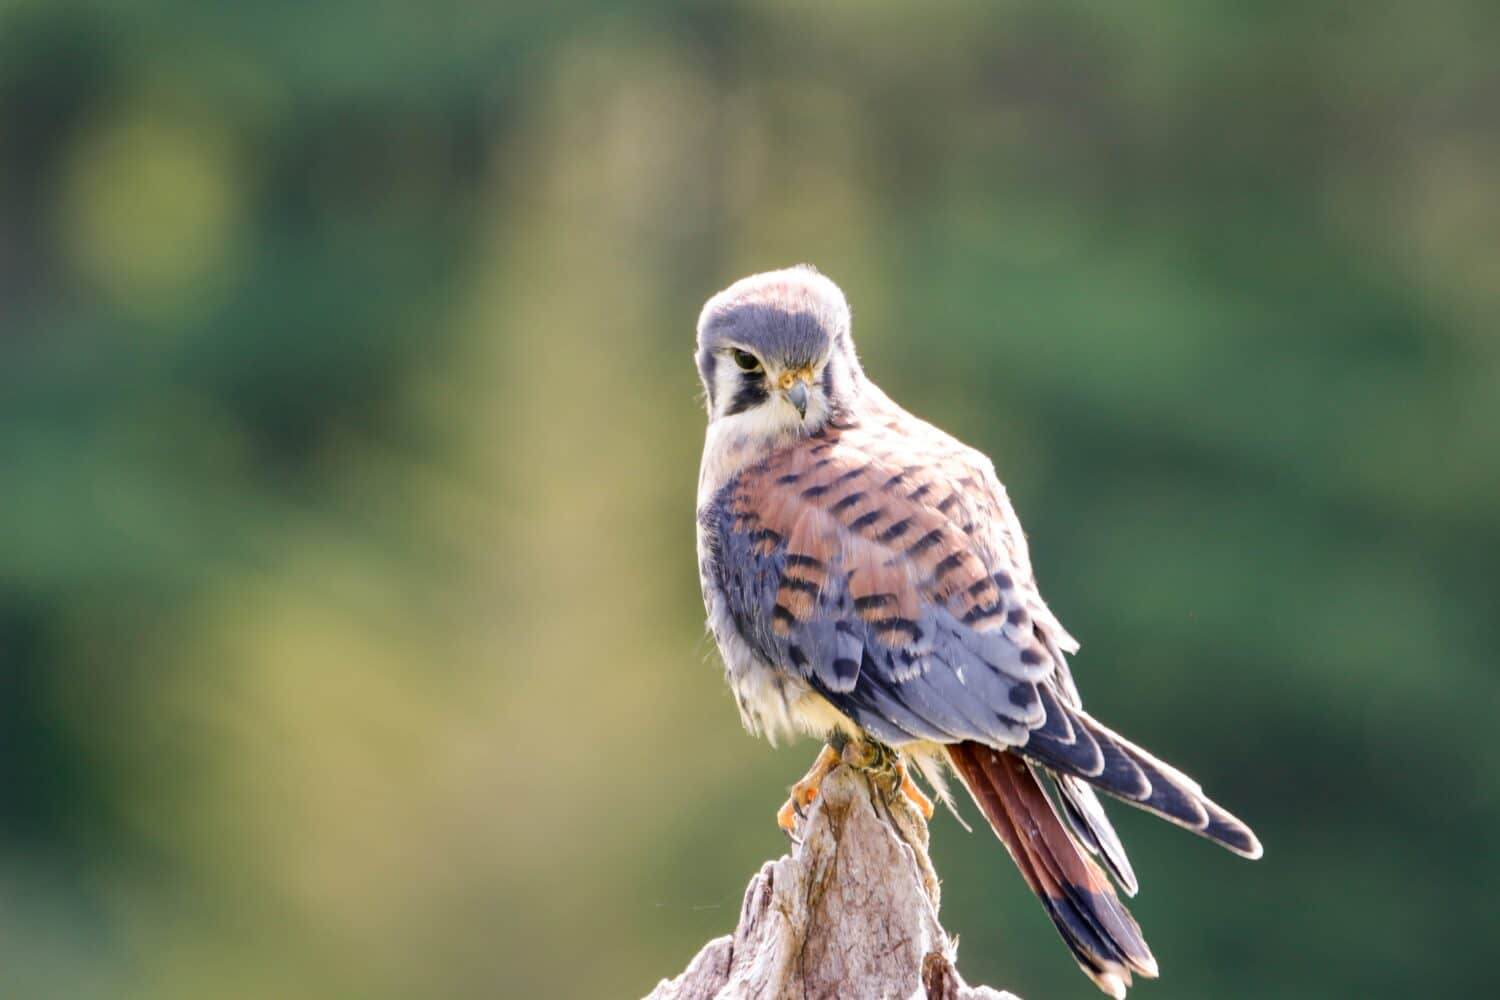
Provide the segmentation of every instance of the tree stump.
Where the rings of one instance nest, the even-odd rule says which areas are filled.
[[[956,945],[939,923],[939,881],[928,856],[928,831],[923,817],[902,797],[881,789],[881,779],[841,764],[826,777],[801,829],[802,840],[789,855],[766,863],[748,884],[735,933],[709,941],[678,978],[662,981],[646,1000],[849,1000],[1019,1000],[1011,994],[965,984],[955,969]]]

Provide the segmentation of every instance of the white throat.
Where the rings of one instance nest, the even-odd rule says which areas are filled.
[[[708,424],[700,472],[698,502],[700,507],[737,473],[820,426],[824,417],[822,400],[817,401],[818,413],[810,407],[805,421],[796,421],[789,406],[774,396],[765,403],[737,414],[719,417]]]

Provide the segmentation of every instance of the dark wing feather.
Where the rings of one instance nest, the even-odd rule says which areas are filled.
[[[1133,897],[1138,889],[1138,881],[1120,840],[1090,785],[1079,779],[1067,775],[1051,774],[1062,810],[1075,837],[1092,854],[1101,858],[1126,894]]]

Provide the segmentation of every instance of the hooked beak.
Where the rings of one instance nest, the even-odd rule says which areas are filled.
[[[794,406],[798,413],[800,418],[805,418],[808,402],[808,390],[807,383],[799,380],[785,390],[783,394],[789,403]]]

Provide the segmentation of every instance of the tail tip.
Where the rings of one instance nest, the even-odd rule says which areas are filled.
[[[1230,851],[1249,860],[1259,859],[1264,853],[1261,843],[1249,825],[1211,802],[1206,802],[1210,816],[1210,823],[1201,833]]]
[[[1262,845],[1253,830],[1246,824],[1231,816],[1224,814],[1228,822],[1221,821],[1213,823],[1207,833],[1222,846],[1236,854],[1249,860],[1259,859],[1264,853]]]

